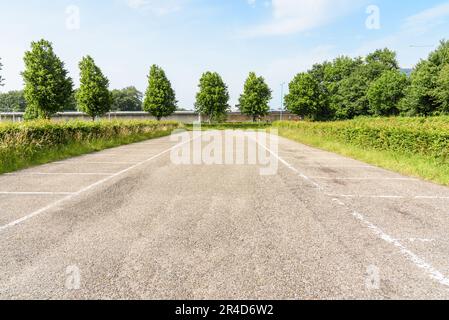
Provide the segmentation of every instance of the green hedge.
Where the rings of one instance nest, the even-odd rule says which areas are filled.
[[[35,121],[19,123],[0,123],[0,173],[14,171],[32,165],[44,163],[120,145],[170,134],[173,130],[181,126],[178,122],[134,121],[104,121],[96,122],[74,121],[65,122]]]
[[[278,122],[274,123],[274,128],[295,130],[296,134],[301,134],[309,136],[322,137],[323,139],[336,141],[353,145],[364,148],[369,148],[379,150],[384,150],[412,154],[417,154],[438,159],[448,163],[449,159],[449,117],[409,118],[397,117],[399,118],[361,118],[349,121],[327,122]]]

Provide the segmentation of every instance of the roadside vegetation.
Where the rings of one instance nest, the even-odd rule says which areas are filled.
[[[404,117],[378,118],[360,118],[352,120],[329,122],[277,122],[272,126],[278,129],[281,136],[312,146],[334,152],[407,175],[418,177],[449,186],[449,116],[441,116],[439,117],[416,118]]]
[[[169,135],[174,130],[180,127],[178,122],[139,121],[105,121],[89,122],[83,121],[53,122],[44,120],[19,123],[0,123],[0,174],[14,171],[32,166],[46,163],[122,145]]]

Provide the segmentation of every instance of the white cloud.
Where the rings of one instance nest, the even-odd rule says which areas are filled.
[[[126,0],[127,5],[131,8],[134,9],[149,11],[152,13],[160,16],[163,15],[178,11],[182,8],[182,0]]]
[[[248,29],[245,35],[252,36],[275,35],[283,35],[307,31],[327,24],[357,8],[366,1],[364,0],[272,0],[273,18],[271,22]]]
[[[449,15],[449,2],[447,2],[431,8],[430,8],[419,13],[415,15],[408,17],[402,27],[405,31],[416,33],[424,33],[437,26],[446,22]]]

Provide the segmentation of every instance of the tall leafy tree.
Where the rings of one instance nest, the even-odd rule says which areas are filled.
[[[25,69],[22,73],[25,86],[24,93],[30,117],[49,118],[55,113],[61,111],[69,101],[73,92],[73,84],[72,79],[68,77],[68,73],[63,62],[55,54],[51,43],[45,40],[31,43],[31,50],[26,52],[24,57]]]
[[[324,117],[323,112],[326,106],[326,102],[324,94],[319,84],[313,76],[309,73],[301,73],[295,76],[295,77],[289,85],[289,93],[285,98],[285,103],[287,110],[304,118],[315,120],[320,120]]]
[[[390,70],[385,72],[376,80],[371,84],[367,94],[371,113],[378,116],[387,116],[398,115],[400,111],[399,106],[400,101],[405,97],[405,90],[408,84],[407,76],[403,72]]]
[[[163,69],[156,65],[152,65],[150,71],[148,78],[148,86],[143,106],[144,110],[160,120],[164,117],[167,117],[173,114],[177,108],[177,103],[175,93]]]
[[[23,91],[11,91],[4,93],[0,93],[0,111],[3,112],[21,112],[25,111],[26,106],[26,102],[24,96]]]
[[[407,92],[407,96],[404,100],[403,106],[404,112],[409,115],[427,115],[447,113],[448,111],[441,97],[444,97],[444,92],[445,88],[443,80],[446,66],[449,65],[449,41],[442,41],[439,47],[429,55],[428,59],[419,62],[411,74],[411,85]]]
[[[4,80],[2,76],[1,75],[0,73],[0,86],[1,86],[5,85],[3,84]],[[0,60],[0,71],[2,71],[2,68],[3,66],[1,62],[1,57]]]
[[[108,88],[109,86],[109,82],[100,69],[95,63],[91,56],[85,56],[79,64],[80,72],[80,87],[76,94],[76,98],[79,110],[86,113],[94,120],[96,117],[101,116],[109,112],[112,104],[112,97]]]
[[[201,77],[199,85],[199,91],[196,96],[196,100],[195,107],[196,111],[209,117],[210,121],[214,121],[216,122],[224,120],[227,112],[230,108],[228,104],[229,98],[228,88],[219,74],[214,72],[206,72]]]
[[[244,91],[239,100],[241,113],[252,116],[254,123],[258,117],[264,116],[268,114],[270,109],[269,102],[272,98],[272,91],[266,83],[263,77],[257,77],[255,73],[251,72],[248,77],[245,83],[244,87]]]
[[[135,88],[136,87],[131,86],[120,90],[116,89],[111,92],[113,101],[111,110],[116,111],[142,111],[142,97],[143,97],[142,93]]]
[[[435,95],[440,105],[439,106],[439,112],[443,114],[449,114],[449,64],[448,64],[443,67],[438,76],[437,81],[437,89]]]

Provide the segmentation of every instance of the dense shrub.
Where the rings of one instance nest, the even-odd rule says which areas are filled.
[[[273,126],[278,128],[295,130],[297,134],[321,137],[324,139],[345,143],[365,148],[370,148],[412,154],[416,154],[439,159],[445,161],[449,161],[449,117],[414,118],[399,117],[395,118],[360,118],[348,121],[326,122],[276,122]]]
[[[0,123],[0,172],[8,172],[34,164],[43,163],[105,148],[168,134],[180,125],[176,122],[136,121],[111,121],[89,122],[73,121],[67,122],[34,121],[23,123]]]

